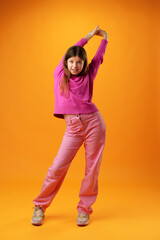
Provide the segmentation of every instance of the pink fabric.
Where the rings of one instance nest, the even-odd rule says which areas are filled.
[[[43,206],[43,211],[49,206],[56,195],[64,179],[70,165],[78,150],[84,141],[86,163],[85,176],[82,182],[80,192],[79,194],[80,200],[77,207],[78,212],[84,213],[91,214],[93,210],[91,206],[95,201],[97,197],[98,191],[98,178],[102,156],[103,151],[105,143],[106,126],[102,117],[99,111],[92,113],[88,114],[76,115],[70,116],[65,118],[66,124],[66,130],[60,147],[57,155],[54,160],[53,164],[48,170],[47,176],[44,180],[40,194],[34,199],[33,203],[37,206]]]
[[[94,103],[92,103],[93,90],[93,83],[99,68],[99,67],[103,61],[103,57],[105,53],[106,47],[108,43],[108,41],[104,39],[102,39],[99,47],[94,57],[89,65],[89,70],[86,75],[80,76],[71,76],[69,80],[69,96],[66,98],[64,94],[60,95],[59,90],[59,83],[62,77],[64,76],[65,72],[63,66],[63,62],[64,56],[62,59],[59,64],[56,68],[54,72],[54,83],[55,103],[54,116],[61,118],[64,118],[62,114],[74,114],[89,113],[98,111],[98,110]],[[80,41],[75,44],[77,46],[81,46],[83,47],[87,42],[88,41],[84,38],[83,37]]]

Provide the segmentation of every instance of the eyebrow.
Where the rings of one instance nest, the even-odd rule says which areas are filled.
[[[80,60],[82,59],[78,60],[75,61],[79,62],[83,62],[85,60]],[[74,59],[70,59],[69,61],[74,61]]]

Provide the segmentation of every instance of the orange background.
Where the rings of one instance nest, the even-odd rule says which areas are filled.
[[[158,68],[160,38],[158,25],[160,21],[158,17],[160,6],[159,2],[155,0],[134,1],[118,0],[114,1],[102,0],[96,1],[92,0],[86,1],[82,0],[78,2],[71,0],[63,2],[59,1],[55,2],[50,0],[44,1],[40,0],[26,1],[8,1],[2,1],[0,9],[1,25],[0,50],[1,54],[0,63],[1,89],[0,87],[1,104],[1,162],[0,175],[5,187],[10,183],[37,182],[38,186],[31,197],[35,197],[48,169],[57,153],[65,130],[65,121],[53,117],[54,105],[53,80],[53,72],[66,50],[98,25],[108,33],[108,44],[105,56],[95,81],[93,102],[97,105],[105,120],[107,127],[107,139],[100,174],[100,184],[116,184],[118,189],[123,185],[130,185],[146,187],[153,191],[157,191],[160,186],[160,112],[160,86],[159,82],[160,72]],[[65,181],[69,184],[74,181],[81,181],[83,176],[85,163],[83,147],[78,153],[72,164]],[[85,47],[90,62],[100,43],[101,37],[94,37]]]

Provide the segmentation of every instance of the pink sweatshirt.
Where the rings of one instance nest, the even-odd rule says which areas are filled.
[[[63,67],[63,57],[59,64],[56,68],[54,72],[54,83],[55,103],[54,116],[58,117],[59,118],[64,118],[63,114],[75,114],[90,113],[98,111],[98,110],[94,103],[92,103],[93,89],[93,83],[100,65],[103,61],[103,57],[105,52],[108,41],[104,39],[102,39],[99,47],[94,57],[89,65],[89,70],[86,75],[82,76],[78,76],[72,75],[69,80],[69,96],[66,98],[64,94],[60,95],[59,88],[59,82],[62,77],[65,73]],[[83,47],[87,42],[88,41],[84,38],[83,37],[80,41],[75,44],[77,46],[81,46]]]

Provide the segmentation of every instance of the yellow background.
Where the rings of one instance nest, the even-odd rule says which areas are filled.
[[[105,56],[95,81],[93,102],[97,105],[107,125],[107,137],[100,174],[100,191],[98,199],[95,205],[96,212],[92,225],[88,226],[89,236],[93,239],[100,236],[109,239],[131,239],[131,235],[138,239],[160,239],[160,233],[157,227],[160,222],[159,194],[160,182],[160,86],[159,82],[160,72],[158,67],[160,50],[159,45],[160,39],[158,26],[160,5],[157,0],[131,1],[122,0],[110,1],[101,0],[77,1],[70,0],[56,2],[51,0],[15,1],[1,1],[0,14],[1,21],[0,54],[0,74],[1,80],[0,94],[1,118],[0,122],[1,132],[1,161],[0,174],[2,185],[1,197],[3,214],[3,239],[26,239],[38,236],[44,238],[48,233],[55,229],[51,227],[54,221],[59,221],[56,226],[57,232],[56,239],[60,239],[66,231],[65,226],[60,235],[63,217],[69,208],[68,216],[75,211],[80,184],[84,174],[85,161],[83,148],[81,148],[73,162],[61,190],[55,201],[56,208],[48,211],[53,211],[52,216],[57,211],[57,218],[48,218],[48,232],[43,228],[43,232],[36,231],[29,223],[32,213],[29,209],[32,207],[32,199],[39,193],[41,185],[49,167],[57,153],[65,130],[65,121],[53,117],[54,105],[53,80],[53,72],[66,50],[98,25],[108,33],[108,44]],[[93,37],[85,47],[90,61],[94,55],[101,41],[101,37]],[[86,236],[87,230],[71,230],[75,220],[71,218],[69,224],[66,217],[65,222],[70,228],[70,235],[64,236],[81,237]],[[98,232],[93,231],[97,226],[103,228]],[[12,227],[11,232],[6,230],[11,223]],[[138,214],[147,222],[142,223]],[[152,225],[153,222],[153,228],[149,231],[147,227]],[[75,202],[74,208],[69,198]],[[120,222],[112,221],[118,217]],[[127,205],[129,213],[125,215]],[[17,231],[21,225],[21,232]],[[28,235],[23,236],[26,230]],[[96,218],[97,212],[100,220]],[[136,222],[128,222],[128,218],[132,221]],[[111,227],[106,229],[106,225]]]

